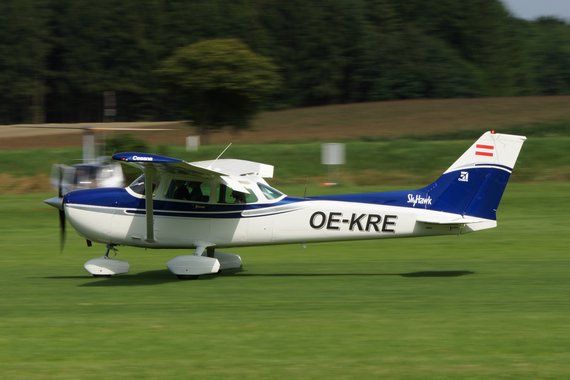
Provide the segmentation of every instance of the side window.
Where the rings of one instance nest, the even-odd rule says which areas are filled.
[[[176,180],[172,180],[170,184],[166,194],[166,198],[178,200],[190,201],[195,202],[208,202],[209,200],[210,188],[209,184],[197,181],[192,181],[180,180],[174,179]]]
[[[224,184],[220,184],[218,187],[217,196],[217,203],[238,204],[253,203],[257,202],[257,197],[252,193],[245,193],[234,190],[228,187]]]
[[[245,196],[245,203],[254,203],[258,201],[258,199],[256,195],[252,192],[250,190],[250,193],[246,193]]]
[[[231,203],[230,200],[231,189],[229,189],[225,184],[221,184],[217,186],[217,191],[216,202],[219,203]]]

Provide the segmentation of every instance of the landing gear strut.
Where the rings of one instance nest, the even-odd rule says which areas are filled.
[[[115,245],[108,243],[106,246],[106,251],[105,256],[108,260],[109,258],[109,254],[112,249],[115,253],[119,251],[115,248]]]

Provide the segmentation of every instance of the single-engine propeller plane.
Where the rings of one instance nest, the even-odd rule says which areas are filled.
[[[306,197],[302,198],[287,196],[269,185],[265,180],[273,177],[273,166],[244,160],[227,159],[193,162],[147,153],[118,153],[112,159],[140,168],[143,174],[126,188],[103,188],[72,191],[62,196],[46,200],[49,205],[59,208],[63,230],[66,218],[80,235],[86,239],[89,246],[94,242],[106,244],[106,255],[85,262],[85,269],[94,276],[108,276],[128,272],[128,262],[110,258],[109,252],[120,245],[148,248],[164,248],[195,249],[194,254],[177,256],[167,263],[168,270],[180,278],[195,278],[201,275],[242,268],[242,261],[239,255],[221,252],[217,248],[279,244],[461,234],[497,227],[496,211],[526,137],[486,132],[432,184],[416,190]]]

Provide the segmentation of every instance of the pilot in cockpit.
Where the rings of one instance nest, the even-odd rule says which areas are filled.
[[[190,194],[188,199],[192,201],[205,201],[203,193],[202,194],[201,183],[199,182],[194,181],[190,181],[186,183],[190,186],[191,190]]]
[[[231,194],[234,199],[234,203],[238,204],[242,203],[246,203],[246,200],[245,193],[234,190],[233,190]]]

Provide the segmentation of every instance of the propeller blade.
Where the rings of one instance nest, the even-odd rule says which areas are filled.
[[[54,197],[49,199],[44,200],[44,204],[45,203],[59,210],[59,214],[60,236],[60,252],[62,251],[64,246],[65,240],[66,216],[65,215],[63,197]]]
[[[60,252],[62,252],[64,247],[65,242],[65,238],[66,218],[64,209],[63,186],[63,169],[60,164],[57,168],[58,171],[57,176],[58,184],[57,182],[58,195],[59,196],[44,200],[44,204],[45,203],[59,210],[59,216],[60,238]]]

